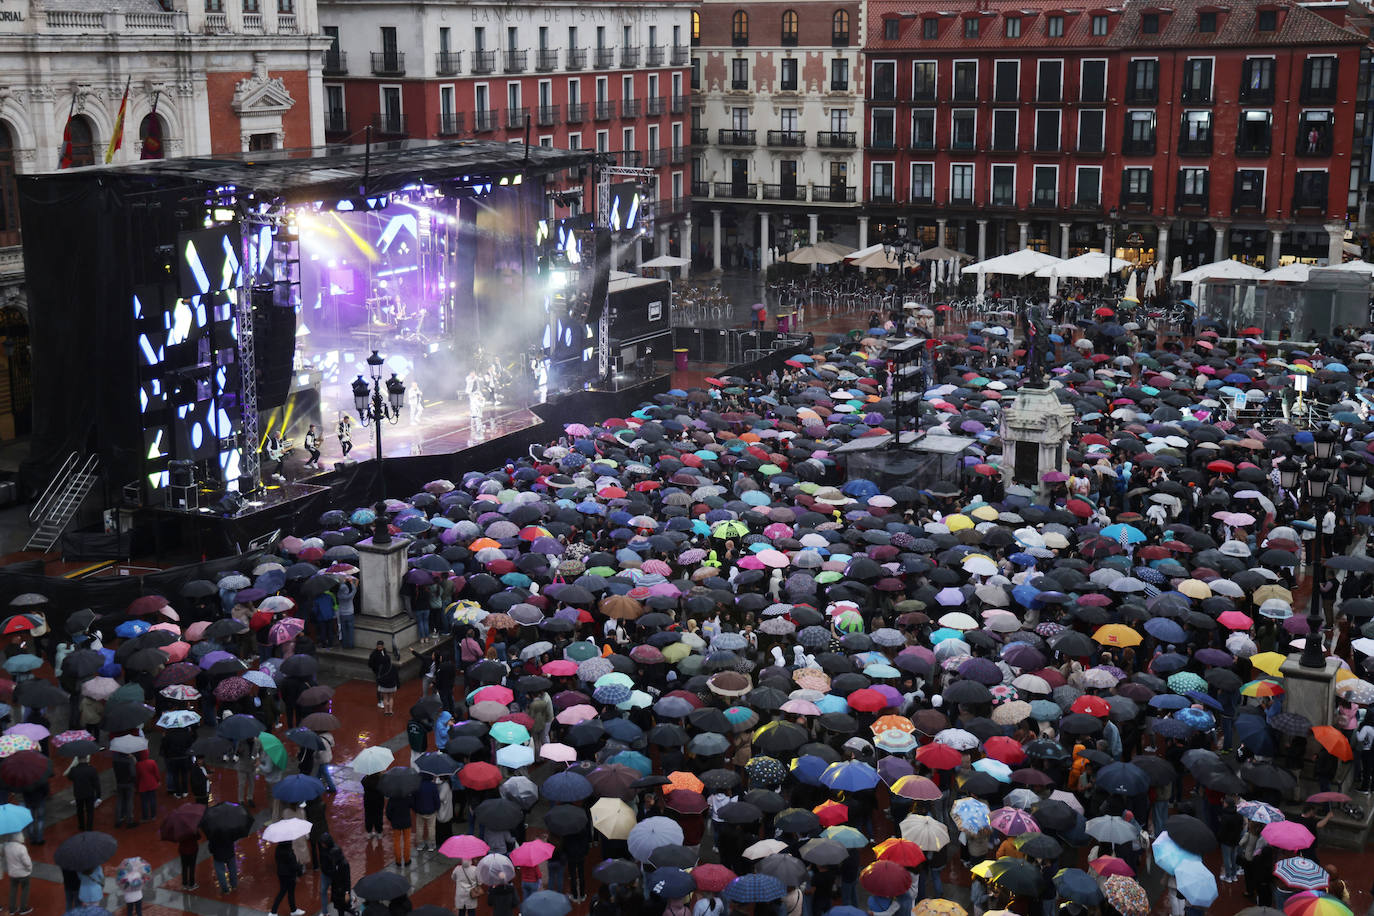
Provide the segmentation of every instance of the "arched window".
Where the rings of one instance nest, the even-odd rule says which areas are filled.
[[[69,167],[77,167],[95,165],[94,134],[91,123],[84,115],[74,115],[70,120],[68,128],[70,140]]]
[[[164,148],[165,126],[158,115],[154,113],[150,113],[140,122],[139,133],[141,144],[140,158],[145,160],[150,159],[164,159]]]
[[[692,11],[691,16],[691,41],[694,46],[700,44],[701,34],[701,22],[700,13],[696,11]]]
[[[848,11],[841,9],[835,11],[832,17],[832,45],[839,46],[848,45],[850,40],[850,17]]]
[[[793,10],[788,10],[783,13],[782,20],[781,42],[782,46],[796,46],[798,42],[799,20],[798,14]]]
[[[736,46],[748,45],[749,31],[749,20],[748,13],[743,10],[736,10],[732,17],[732,44]]]
[[[13,137],[7,125],[0,123],[0,246],[8,247],[20,244],[19,231],[19,213],[18,208]]]

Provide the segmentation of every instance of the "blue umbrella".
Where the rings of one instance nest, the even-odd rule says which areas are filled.
[[[0,808],[0,834],[17,833],[33,822],[33,817],[28,808],[13,804],[2,804]]]
[[[628,750],[619,752],[608,759],[607,763],[621,764],[636,770],[644,776],[648,776],[653,770],[653,765],[645,755],[637,751]]]
[[[1273,734],[1268,727],[1264,717],[1260,715],[1237,715],[1234,722],[1234,732],[1237,741],[1256,754],[1271,757],[1277,753],[1277,746]]]
[[[829,765],[825,759],[814,755],[803,755],[793,759],[791,767],[793,776],[800,782],[806,785],[817,786],[821,785],[822,777]]]
[[[1215,726],[1215,718],[1211,713],[1204,710],[1189,707],[1175,711],[1173,715],[1177,719],[1198,730],[1203,731],[1209,730]]]
[[[821,783],[832,790],[841,791],[860,791],[874,788],[880,780],[879,774],[872,766],[862,761],[852,760],[835,763],[829,766],[821,775]]]
[[[325,790],[323,783],[317,778],[300,774],[295,774],[282,778],[272,789],[273,798],[289,804],[302,804],[310,800],[318,798],[324,794]]]
[[[751,873],[737,878],[730,882],[720,894],[723,898],[736,903],[762,903],[780,899],[786,894],[786,889],[782,881],[771,876],[759,873]]]
[[[40,667],[43,663],[42,659],[32,654],[24,653],[12,657],[6,660],[3,666],[6,671],[13,673],[22,673],[32,671]]]
[[[1159,640],[1169,643],[1182,643],[1186,637],[1185,631],[1178,623],[1170,619],[1162,617],[1155,617],[1145,621],[1144,628],[1147,633]],[[1152,570],[1157,575],[1163,582],[1163,576]]]
[[[567,896],[559,892],[547,890],[542,890],[529,895],[522,904],[520,910],[521,916],[565,916],[572,911],[572,905]]]
[[[1134,526],[1122,523],[1116,523],[1102,529],[1101,536],[1118,542],[1124,532],[1127,542],[1131,544],[1138,544],[1147,540],[1146,534]]]
[[[541,789],[541,794],[548,800],[559,803],[568,803],[580,801],[593,794],[593,786],[582,774],[571,771],[560,772],[546,779]]]
[[[118,625],[115,632],[118,637],[125,638],[131,638],[136,637],[150,630],[151,626],[148,622],[141,620],[128,620]]]
[[[665,900],[673,900],[687,896],[696,889],[696,883],[692,876],[680,868],[658,868],[648,876],[647,889]]]

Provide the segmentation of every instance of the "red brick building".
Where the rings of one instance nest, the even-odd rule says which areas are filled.
[[[1305,8],[1251,0],[1225,5],[1185,0],[1162,7],[1134,1],[1118,7],[1070,7],[1052,0],[957,9],[929,0],[871,0],[866,52],[869,92],[864,193],[876,221],[911,218],[931,245],[943,225],[947,244],[987,257],[1028,244],[1064,256],[1105,247],[1109,225],[1120,255],[1147,263],[1180,255],[1188,265],[1233,255],[1272,268],[1282,259],[1340,257],[1350,187],[1361,51],[1368,39]]]
[[[657,172],[659,245],[666,248],[668,222],[684,212],[688,189],[688,83],[690,6],[677,0],[641,0],[578,5],[476,2],[454,6],[401,6],[376,0],[330,0],[320,5],[320,21],[331,46],[324,58],[324,112],[328,141],[360,143],[370,127],[373,139],[474,137],[564,148],[595,149],[613,154],[620,164]],[[583,187],[584,182],[571,175],[568,186]]]

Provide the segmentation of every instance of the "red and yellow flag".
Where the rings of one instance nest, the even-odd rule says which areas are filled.
[[[130,80],[126,80],[126,86],[108,146],[105,155],[105,163],[109,164],[112,160],[116,151],[122,147],[125,119],[129,94]]]

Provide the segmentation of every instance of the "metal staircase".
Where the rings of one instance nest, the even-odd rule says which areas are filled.
[[[29,521],[37,527],[24,547],[24,551],[50,552],[57,543],[100,477],[96,472],[98,457],[92,454],[83,462],[77,452],[72,452],[64,462],[30,512]]]

